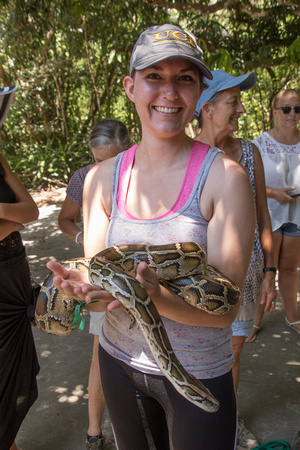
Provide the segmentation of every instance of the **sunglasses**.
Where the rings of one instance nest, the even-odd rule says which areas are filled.
[[[300,114],[300,106],[290,107],[292,106],[284,106],[282,107],[275,108],[276,110],[281,109],[283,113],[284,114],[286,115],[290,113],[293,108],[296,114]]]

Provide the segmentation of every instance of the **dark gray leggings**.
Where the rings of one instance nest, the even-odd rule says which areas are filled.
[[[220,410],[215,413],[207,413],[187,400],[177,392],[171,383],[163,376],[145,374],[110,356],[103,348],[99,345],[99,357],[103,390],[114,432],[118,450],[170,450],[169,435],[174,450],[233,450],[235,446],[236,424],[236,401],[231,372],[217,378],[201,380],[204,384],[220,402]]]

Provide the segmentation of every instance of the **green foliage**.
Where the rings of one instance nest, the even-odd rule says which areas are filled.
[[[18,174],[26,182],[35,185],[45,184],[49,180],[58,180],[67,182],[74,170],[83,165],[90,159],[88,147],[88,136],[93,126],[98,120],[110,117],[114,117],[125,122],[137,139],[139,134],[139,124],[131,104],[125,97],[121,80],[128,71],[130,54],[139,33],[155,21],[164,22],[167,16],[164,11],[155,11],[143,1],[90,1],[76,0],[52,1],[48,0],[36,1],[17,0],[1,6],[0,25],[0,36],[2,44],[0,54],[0,66],[2,70],[2,84],[18,83],[19,87],[9,117],[2,130],[2,149]]]
[[[277,92],[285,87],[297,87],[299,83],[299,50],[300,40],[297,36],[300,25],[299,12],[299,7],[282,5],[277,0],[253,1],[234,1],[227,11],[223,9],[207,15],[196,12],[180,12],[181,19],[187,20],[188,27],[200,38],[200,43],[205,42],[205,60],[210,69],[222,69],[236,76],[251,71],[255,71],[258,79],[256,86],[249,91],[243,92],[242,97],[246,112],[239,120],[239,136],[251,140],[272,125],[271,108],[272,99]]]
[[[299,63],[300,59],[300,37],[297,37],[294,42],[288,47],[286,57],[287,55],[287,60],[291,63],[295,63],[295,64]]]
[[[247,113],[241,121],[240,136],[251,138],[270,126],[270,103],[275,93],[285,86],[297,86],[299,71],[300,40],[296,33],[299,28],[299,14],[294,14],[296,6],[284,6],[273,0],[254,2],[237,0],[224,9],[208,11],[212,6],[211,2],[185,1],[160,1],[124,0],[0,0],[0,76],[2,85],[18,84],[15,101],[0,134],[2,150],[16,172],[28,187],[48,186],[54,183],[67,183],[73,172],[90,161],[88,138],[91,129],[98,120],[113,117],[123,121],[131,132],[133,141],[140,140],[140,123],[134,107],[125,95],[122,82],[128,71],[130,55],[136,40],[141,32],[149,26],[169,22],[178,24],[194,33],[205,53],[205,61],[211,69],[220,68],[237,75],[254,69],[258,76],[257,86],[243,95]]]

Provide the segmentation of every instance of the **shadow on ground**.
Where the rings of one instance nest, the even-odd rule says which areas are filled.
[[[44,334],[34,326],[34,335],[41,368],[38,378],[39,397],[29,412],[18,434],[17,443],[22,450],[85,450],[85,436],[88,424],[88,394],[87,390],[88,376],[92,352],[92,337],[88,332],[88,315],[86,315],[87,324],[82,332],[77,331],[66,337],[58,337]],[[280,430],[300,428],[300,336],[286,327],[280,299],[275,312],[269,316],[265,316],[262,328],[255,342],[246,344],[242,355],[241,378],[238,398],[240,415],[244,418],[246,425],[262,441],[271,434]],[[52,259],[62,261],[70,258],[82,256],[82,248],[58,231],[57,220],[60,204],[41,206],[39,219],[26,227],[22,233],[34,279],[40,283],[47,275],[46,262]],[[108,413],[105,411],[103,430],[106,437],[105,450],[115,449]],[[130,410],[123,413],[130,414]]]

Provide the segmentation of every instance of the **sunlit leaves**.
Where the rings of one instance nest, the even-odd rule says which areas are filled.
[[[140,33],[150,25],[166,23],[177,23],[195,34],[205,53],[205,61],[211,69],[222,69],[236,75],[252,70],[258,74],[258,84],[250,91],[242,94],[247,114],[241,118],[240,136],[252,138],[270,125],[270,102],[276,92],[285,86],[296,87],[299,83],[299,15],[294,14],[297,6],[283,6],[276,0],[255,1],[243,0],[229,1],[224,9],[217,9],[218,2],[192,0],[188,1],[96,0],[0,0],[0,72],[1,84],[20,84],[9,116],[0,133],[2,150],[18,174],[31,184],[48,183],[45,179],[67,181],[74,170],[89,162],[88,136],[94,124],[100,119],[114,117],[125,122],[133,136],[133,140],[140,140],[140,123],[134,107],[124,94],[122,81],[128,70],[131,51]]]

